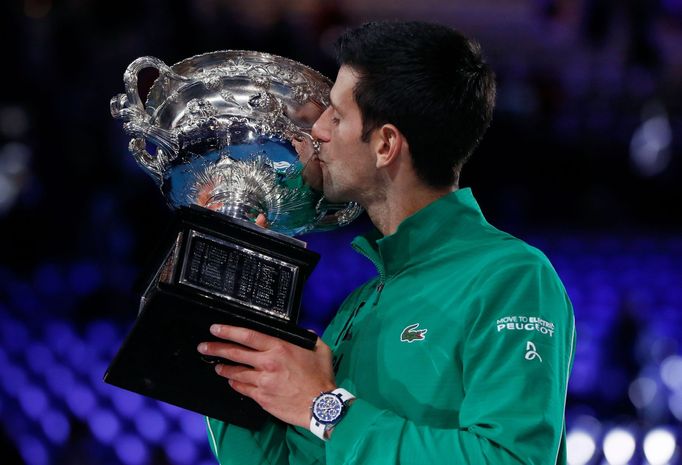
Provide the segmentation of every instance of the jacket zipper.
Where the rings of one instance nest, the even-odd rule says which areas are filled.
[[[373,303],[372,306],[376,306],[379,300],[379,298],[384,287],[385,282],[380,281],[375,290],[375,298]]]
[[[360,309],[364,306],[366,302],[362,301],[359,305],[357,305],[348,318],[345,323],[342,329],[337,336],[334,345],[335,348],[338,348],[340,341],[346,339],[346,335],[351,331],[353,323]]]
[[[385,273],[383,268],[383,264],[380,263],[361,249],[355,245],[352,245],[353,249],[355,250],[366,258],[371,261],[379,273],[379,282],[375,289],[375,297],[371,307],[378,305],[379,298],[384,287],[386,279],[385,278]]]
[[[371,261],[379,273],[379,282],[375,289],[375,297],[371,307],[376,306],[385,283],[385,275],[382,264],[380,264],[362,250],[356,246],[352,245],[353,249]],[[334,346],[335,346],[335,350],[338,349],[339,345],[352,329],[354,321],[362,307],[365,305],[366,301],[363,300],[354,310],[349,317],[341,331],[337,336]],[[333,357],[333,371],[336,374],[343,358],[343,354]]]

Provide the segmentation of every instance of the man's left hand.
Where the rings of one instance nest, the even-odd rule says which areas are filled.
[[[255,400],[263,409],[286,423],[308,428],[310,421],[310,407],[314,398],[322,392],[333,390],[336,386],[332,366],[332,357],[330,348],[318,337],[314,350],[308,350],[268,335],[250,329],[218,324],[210,326],[211,334],[227,342],[203,342],[198,347],[198,351],[204,355],[215,356],[241,364],[237,366],[220,364],[216,365],[216,372],[229,380],[230,385],[234,390]]]

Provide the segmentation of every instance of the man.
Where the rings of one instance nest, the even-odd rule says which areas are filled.
[[[247,329],[214,325],[210,331],[225,342],[202,343],[197,350],[241,364],[215,368],[239,392],[253,399],[276,418],[257,433],[208,419],[211,447],[221,464],[544,464],[565,463],[564,404],[574,345],[574,325],[571,305],[553,268],[541,252],[489,225],[482,215],[469,189],[458,189],[459,171],[490,124],[495,94],[494,76],[481,57],[479,47],[448,27],[415,22],[401,23],[371,23],[346,33],[337,42],[340,69],[331,93],[331,104],[313,126],[313,136],[321,142],[319,157],[325,195],[332,201],[357,201],[366,209],[377,231],[355,239],[352,246],[376,265],[378,276],[349,295],[313,352]]]

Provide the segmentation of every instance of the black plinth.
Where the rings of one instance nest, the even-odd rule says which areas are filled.
[[[199,207],[180,209],[165,249],[161,263],[143,295],[137,320],[103,378],[107,383],[185,408],[207,416],[249,428],[257,428],[269,417],[256,403],[232,390],[226,380],[214,372],[215,359],[202,356],[196,349],[199,342],[217,340],[208,329],[212,323],[229,324],[254,329],[309,349],[314,347],[317,336],[297,325],[303,283],[319,260],[319,255],[306,249],[302,242]]]

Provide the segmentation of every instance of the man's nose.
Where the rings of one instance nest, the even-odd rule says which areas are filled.
[[[328,107],[319,117],[313,125],[311,133],[312,137],[323,142],[329,142],[329,133],[327,121],[330,108]]]

